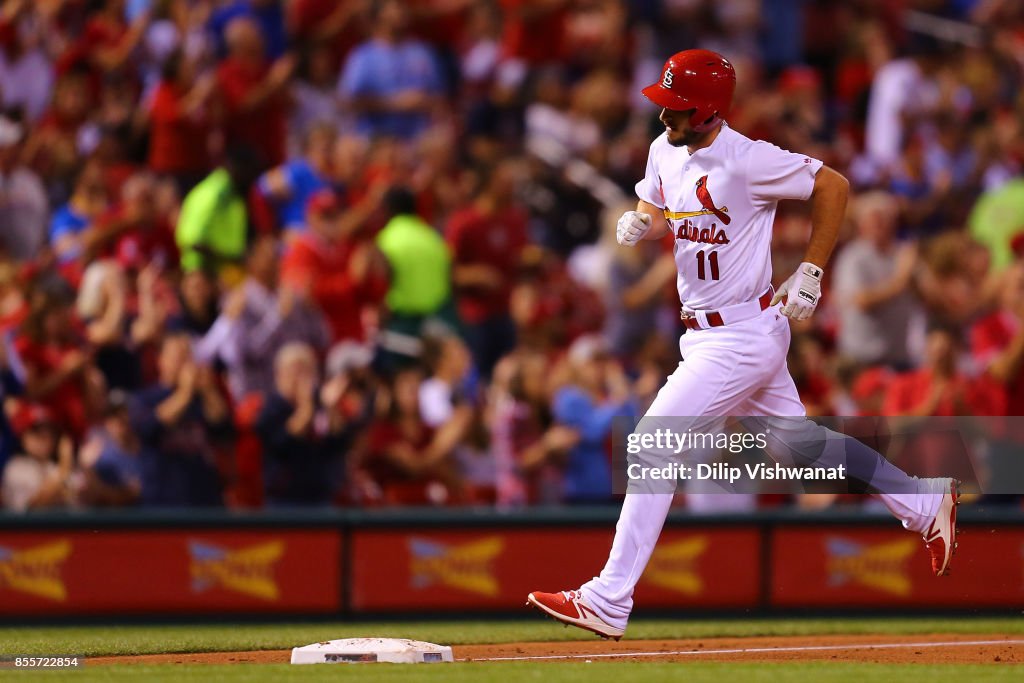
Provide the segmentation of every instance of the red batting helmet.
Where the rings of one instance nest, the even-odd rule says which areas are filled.
[[[662,108],[680,111],[696,109],[690,118],[690,125],[699,132],[706,132],[716,127],[727,114],[731,104],[736,81],[735,71],[731,63],[721,55],[710,50],[694,49],[677,53],[668,59],[663,68],[661,81],[643,89],[642,94]]]

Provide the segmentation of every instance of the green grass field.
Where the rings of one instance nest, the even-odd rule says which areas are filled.
[[[311,681],[358,681],[368,683],[507,683],[511,681],[542,681],[549,683],[650,683],[662,681],[679,681],[687,683],[786,683],[791,682],[838,683],[852,681],[904,681],[936,683],[943,681],[998,683],[1022,680],[1021,667],[974,665],[938,666],[810,663],[790,664],[744,664],[710,663],[663,664],[653,663],[552,663],[464,664],[408,667],[404,665],[303,666],[279,665],[156,666],[136,665],[97,668],[63,673],[3,672],[3,680],[22,681],[68,680],[85,683],[98,682],[143,681],[157,683],[201,681],[205,683],[243,683],[258,682],[303,683]]]
[[[812,681],[822,683],[837,681],[898,680],[1016,681],[1024,679],[1024,670],[1019,666],[957,665],[939,666],[830,663],[668,663],[606,662],[570,662],[459,663],[454,665],[408,667],[402,665],[304,666],[252,664],[230,665],[129,665],[96,667],[62,672],[2,671],[0,680],[147,681],[217,681],[234,682],[350,680],[409,683],[451,681],[479,681],[542,680],[546,683],[656,681],[684,676],[687,683],[703,681]],[[452,645],[525,641],[594,640],[588,634],[538,619],[529,621],[344,623],[78,627],[0,627],[0,655],[78,654],[87,656],[276,649],[284,649],[321,640],[360,636],[405,637]],[[798,635],[960,633],[1005,635],[1024,634],[1024,618],[979,619],[948,618],[944,619],[851,619],[679,621],[637,619],[627,634],[632,639],[656,639]]]

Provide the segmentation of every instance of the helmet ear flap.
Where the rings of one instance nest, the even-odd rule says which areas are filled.
[[[720,125],[722,121],[718,111],[714,110],[709,107],[698,107],[691,116],[690,121],[690,125],[696,132],[701,133],[711,131]]]

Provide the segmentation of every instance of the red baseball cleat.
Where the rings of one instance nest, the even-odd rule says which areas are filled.
[[[923,537],[931,555],[932,569],[936,576],[942,576],[948,573],[951,558],[957,548],[956,521],[957,508],[959,504],[958,481],[950,479],[949,492],[944,495],[937,514]]]
[[[624,629],[617,628],[608,624],[598,616],[591,606],[578,591],[564,591],[556,593],[532,592],[528,595],[527,605],[531,605],[552,618],[567,625],[575,626],[593,632],[600,636],[618,641],[624,633]]]

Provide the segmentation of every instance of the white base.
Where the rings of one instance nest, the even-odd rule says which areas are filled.
[[[301,647],[292,648],[291,664],[348,663],[371,663],[375,662],[398,663],[423,663],[454,662],[451,647],[438,645],[426,642],[406,639],[384,638],[351,638],[316,643]]]

